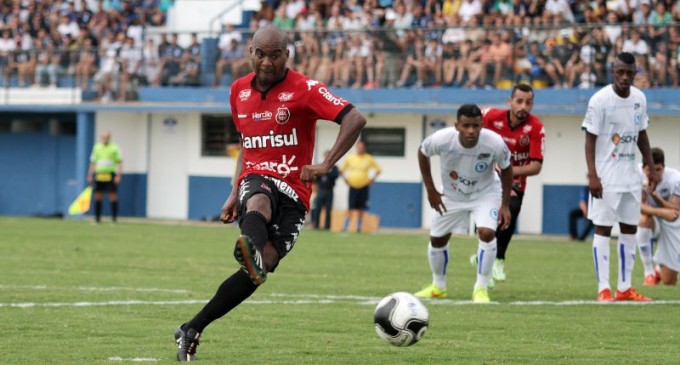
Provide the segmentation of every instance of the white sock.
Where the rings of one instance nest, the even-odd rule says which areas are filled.
[[[610,237],[595,234],[593,240],[593,255],[595,267],[595,271],[598,284],[598,292],[610,288],[609,279],[609,274],[610,266],[609,268],[610,247],[609,245]]]
[[[477,288],[481,286],[487,289],[487,284],[490,278],[494,261],[496,257],[497,249],[497,242],[495,238],[490,242],[484,242],[480,240],[478,242],[478,250],[477,255],[478,259],[477,272],[477,279],[474,288]]]
[[[651,228],[644,228],[638,227],[636,237],[639,251],[639,255],[644,268],[644,275],[645,277],[654,273],[653,261],[652,258],[653,254],[652,249],[652,242],[651,244],[653,234]]]
[[[447,274],[446,273],[447,265],[449,260],[448,251],[448,243],[443,247],[433,247],[431,243],[428,246],[428,254],[429,262],[433,277],[433,283],[440,289],[446,289]]]
[[[618,247],[617,247],[619,255],[619,268],[617,289],[622,292],[627,290],[631,287],[632,279],[631,278],[635,262],[636,244],[636,239],[635,235],[629,234],[620,234],[619,239]]]

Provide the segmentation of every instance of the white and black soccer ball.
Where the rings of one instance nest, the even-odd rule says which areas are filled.
[[[374,314],[374,324],[375,330],[378,336],[395,346],[409,346],[419,341],[423,336],[427,330],[429,323],[429,315],[427,309],[420,300],[410,293],[402,292],[397,292],[384,297],[377,305]]]

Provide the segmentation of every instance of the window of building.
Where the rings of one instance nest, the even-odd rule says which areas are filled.
[[[202,156],[227,156],[229,146],[239,145],[239,136],[232,119],[231,115],[227,114],[204,114],[201,116],[202,124]]]
[[[366,143],[367,152],[375,156],[401,157],[405,156],[405,151],[406,133],[405,128],[369,128],[371,127],[363,129],[361,137]]]

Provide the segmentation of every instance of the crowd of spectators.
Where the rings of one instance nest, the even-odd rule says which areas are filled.
[[[487,88],[520,81],[533,82],[538,85],[565,88],[591,88],[611,81],[608,68],[615,54],[624,51],[635,53],[638,63],[638,86],[678,86],[678,66],[680,59],[680,0],[368,0],[322,1],[283,0],[268,4],[250,20],[252,28],[269,24],[293,31],[292,67],[336,87],[450,87]]]
[[[148,26],[161,26],[165,24],[167,10],[173,5],[174,0],[1,0],[0,5],[0,70],[3,81],[6,85],[11,76],[16,75],[19,86],[43,86],[56,87],[60,75],[73,75],[78,86],[89,89],[93,79],[102,97],[126,99],[130,85],[142,73],[143,45],[144,29]]]
[[[209,67],[203,70],[201,39],[195,34],[181,46],[177,34],[163,34],[158,37],[145,35],[145,27],[162,25],[174,0],[0,0],[0,67],[5,83],[12,76],[17,77],[19,86],[39,85],[57,86],[58,75],[73,75],[76,85],[84,89],[95,88],[102,99],[128,100],[136,84],[162,85],[218,86],[249,71],[248,53],[250,34],[259,27],[272,24],[289,31],[291,56],[289,66],[325,83],[340,88],[446,87],[489,88],[502,87],[521,81],[533,83],[535,87],[590,88],[611,82],[609,67],[615,54],[624,50],[635,54],[638,62],[637,85],[641,87],[678,86],[680,55],[680,0],[316,0],[263,0],[261,10],[251,15],[248,29],[235,29],[233,25],[225,25],[217,42],[216,56],[208,61]]]

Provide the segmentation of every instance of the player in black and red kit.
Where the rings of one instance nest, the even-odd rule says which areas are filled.
[[[483,127],[491,130],[502,136],[511,153],[514,179],[510,202],[511,222],[509,228],[504,230],[500,229],[496,230],[497,244],[497,253],[492,272],[492,279],[498,281],[504,281],[506,277],[504,268],[506,252],[516,228],[518,216],[520,212],[526,185],[526,178],[540,173],[544,157],[545,131],[542,122],[535,116],[530,114],[534,104],[534,93],[531,86],[524,84],[517,84],[512,89],[508,104],[511,109],[486,109],[483,116]],[[476,264],[476,255],[472,255],[471,262]]]
[[[311,184],[317,176],[322,176],[353,146],[366,122],[364,116],[349,102],[331,93],[325,85],[287,68],[286,63],[289,56],[286,33],[274,26],[260,28],[254,35],[250,55],[254,72],[235,81],[231,87],[230,102],[233,119],[240,136],[241,151],[237,161],[237,180],[221,211],[221,220],[226,223],[239,219],[241,234],[236,241],[234,256],[242,267],[221,284],[215,295],[195,317],[176,329],[175,338],[178,345],[177,360],[182,361],[193,361],[201,332],[212,322],[223,316],[250,296],[267,278],[267,274],[273,272],[281,260],[294,246],[310,204]],[[316,123],[319,119],[333,121],[341,125],[336,141],[322,163],[313,165],[312,160],[315,141]]]

